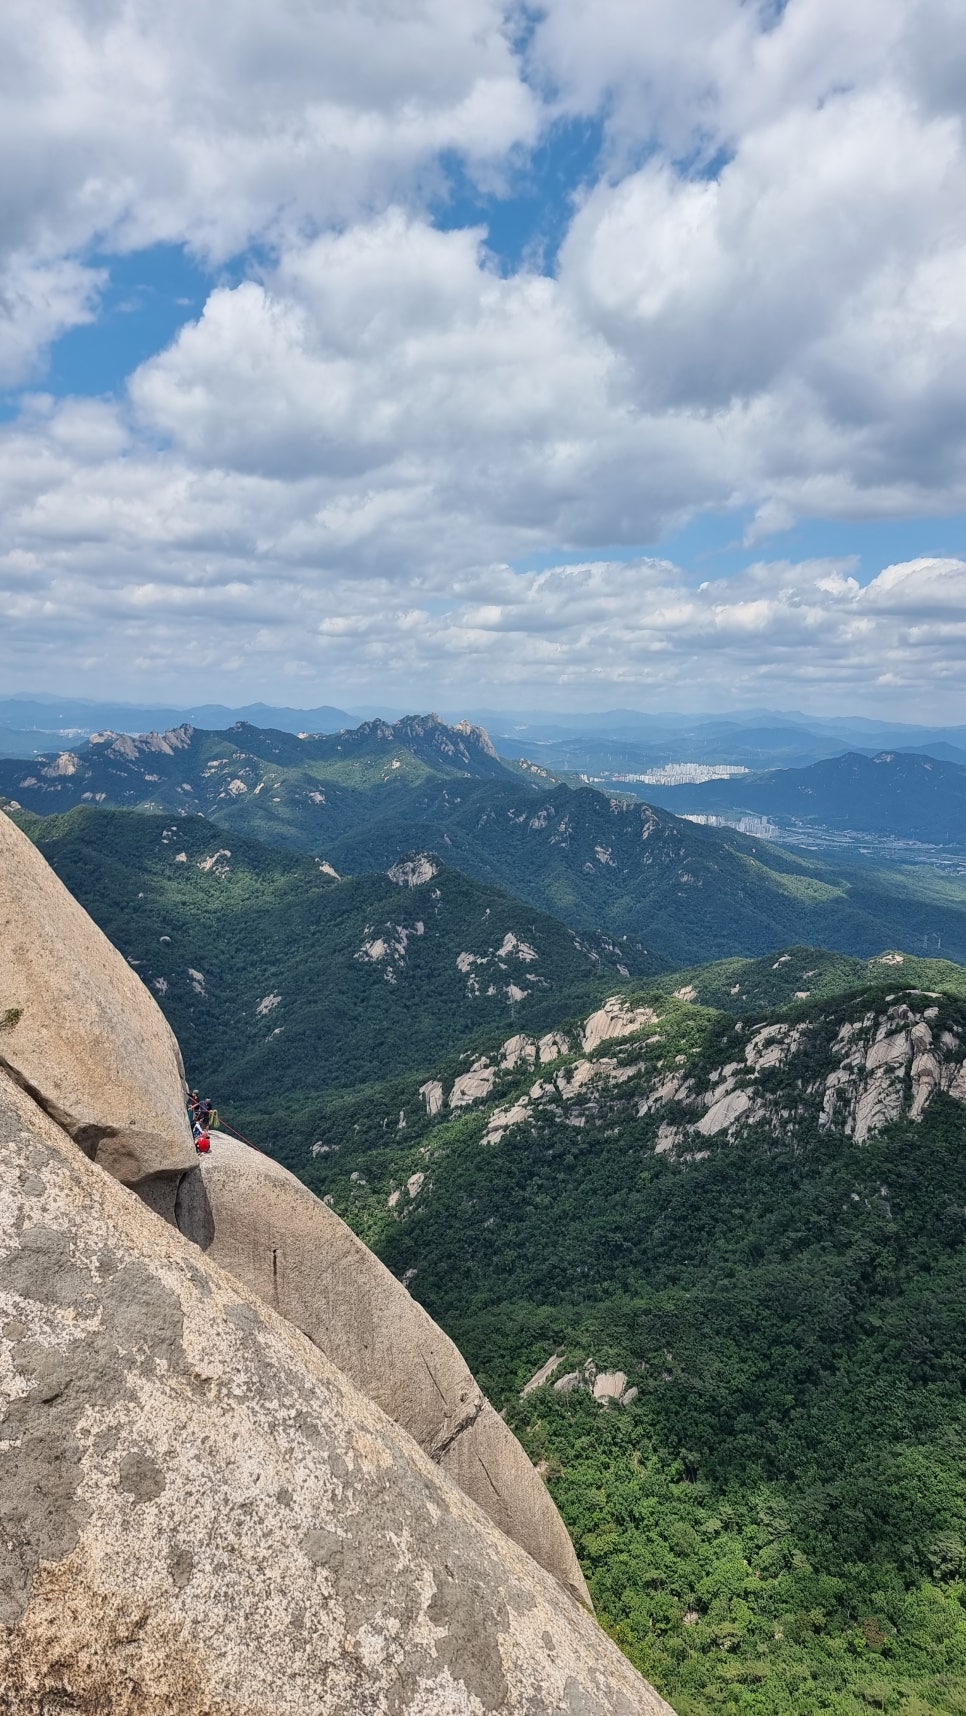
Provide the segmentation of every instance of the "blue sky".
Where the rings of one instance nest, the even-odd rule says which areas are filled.
[[[55,396],[112,394],[122,397],[129,373],[171,342],[185,322],[199,318],[214,280],[211,271],[200,265],[182,245],[162,244],[129,255],[115,256],[94,251],[89,258],[95,269],[107,275],[92,320],[67,331],[52,345],[38,380]],[[16,410],[17,393],[8,394],[9,410]]]
[[[122,695],[249,700],[572,706],[780,706],[966,720],[966,185],[961,32],[950,0],[855,0],[846,17],[827,0],[756,6],[733,0],[551,0],[526,21],[495,0],[251,2],[228,20],[212,0],[175,0],[163,17],[141,0],[116,14],[85,0],[54,0],[41,18],[18,0],[0,24],[14,78],[0,209],[0,614],[3,687]]]

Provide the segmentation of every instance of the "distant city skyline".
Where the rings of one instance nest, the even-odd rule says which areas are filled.
[[[0,19],[0,45],[9,68],[0,231],[0,689],[134,699],[344,705],[716,709],[761,706],[949,723],[966,719],[966,80],[961,15],[951,0],[596,0],[545,0],[539,8],[486,0],[253,1],[233,11],[206,0],[106,8],[82,0],[12,1]]]

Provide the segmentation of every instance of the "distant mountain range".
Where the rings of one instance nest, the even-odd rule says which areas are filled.
[[[444,716],[452,725],[465,718],[488,729],[500,754],[514,759],[524,754],[554,771],[600,774],[621,770],[631,772],[675,762],[731,763],[757,769],[804,765],[845,751],[908,750],[966,763],[966,726],[914,726],[855,717],[826,718],[760,709],[701,715],[616,709],[607,712],[493,711],[465,709]],[[207,702],[186,707],[164,704],[134,704],[69,697],[24,694],[0,699],[0,756],[27,757],[50,749],[76,748],[94,732],[105,730],[135,734],[187,724],[222,731],[239,721],[287,732],[333,733],[356,726],[361,716],[329,704],[302,709],[259,703],[236,707]],[[388,725],[401,719],[401,713],[378,712]]]
[[[346,711],[329,706],[301,710],[258,703],[234,710],[218,704],[202,704],[187,708],[91,701],[83,698],[25,697],[0,698],[0,756],[27,757],[49,749],[79,748],[92,733],[103,730],[134,734],[168,729],[186,723],[209,728],[225,728],[240,720],[285,731],[336,732],[355,723]]]
[[[966,767],[955,762],[888,750],[869,757],[853,752],[800,769],[780,769],[696,785],[647,788],[649,798],[679,814],[750,813],[778,821],[888,835],[944,845],[966,846]]]
[[[554,770],[600,776],[637,773],[672,762],[695,762],[760,768],[764,764],[803,764],[837,752],[840,745],[797,727],[740,726],[731,722],[709,722],[649,733],[638,738],[578,734],[539,739],[533,734],[507,734],[503,728],[494,728],[493,743],[502,756],[517,757],[522,753]]]
[[[21,763],[0,760],[0,793],[27,810],[46,815],[87,803],[188,817],[201,812],[229,834],[313,854],[344,875],[387,870],[405,853],[429,849],[476,881],[505,890],[579,932],[592,927],[616,940],[627,934],[671,967],[734,954],[754,956],[797,941],[869,957],[889,945],[912,951],[926,937],[953,957],[966,957],[966,889],[951,881],[941,889],[854,869],[848,871],[762,843],[727,828],[702,827],[640,802],[559,780],[537,765],[501,760],[480,727],[447,725],[435,717],[408,717],[397,723],[371,722],[334,736],[305,739],[244,724],[220,733],[184,727],[142,738],[106,735],[77,752]]]
[[[820,735],[837,749],[864,748],[878,749],[946,742],[966,746],[966,724],[911,724],[857,716],[827,717],[762,708],[713,713],[647,712],[619,709],[601,713],[537,711],[517,712],[470,708],[465,712],[469,718],[494,732],[554,740],[584,736],[640,743],[655,735],[674,735],[677,741],[682,733],[722,729],[735,733],[756,728]]]

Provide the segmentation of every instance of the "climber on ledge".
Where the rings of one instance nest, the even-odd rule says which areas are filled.
[[[201,1099],[196,1089],[187,1096],[187,1108],[196,1150],[200,1153],[207,1153],[210,1149],[210,1128],[216,1118],[211,1100]]]

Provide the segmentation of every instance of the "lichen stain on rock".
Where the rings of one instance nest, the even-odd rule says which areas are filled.
[[[133,1347],[132,1304],[125,1296],[133,1281],[148,1273],[128,1264],[113,1280],[104,1298],[103,1321],[60,1350],[22,1340],[11,1346],[12,1365],[28,1388],[24,1394],[7,1402],[0,1428],[0,1622],[11,1626],[23,1612],[34,1572],[42,1562],[58,1562],[73,1552],[90,1511],[80,1495],[85,1452],[78,1434],[81,1419],[94,1407],[101,1415],[129,1395],[126,1355]],[[69,1245],[47,1243],[53,1230],[35,1228],[24,1232],[25,1248],[4,1259],[4,1285],[26,1299],[39,1296],[38,1275],[46,1258],[48,1297],[62,1306],[69,1283],[90,1285],[90,1278],[70,1260]],[[122,1464],[121,1483],[140,1501],[162,1493],[165,1477],[144,1452],[128,1455],[127,1482]],[[157,1281],[150,1282],[158,1291],[148,1297],[159,1312],[157,1328],[163,1345],[167,1332],[172,1353],[178,1349],[170,1324],[171,1299]],[[64,1242],[66,1235],[53,1233],[53,1239]],[[170,1313],[167,1331],[163,1311]]]
[[[120,1462],[119,1473],[119,1487],[133,1498],[135,1504],[159,1499],[166,1486],[166,1479],[158,1462],[142,1451],[134,1450],[125,1455]]]
[[[436,1642],[436,1654],[456,1681],[462,1681],[469,1693],[478,1699],[484,1712],[496,1712],[504,1708],[509,1693],[498,1638],[509,1629],[507,1605],[493,1595],[494,1585],[475,1582],[468,1587],[446,1563],[436,1576],[436,1591],[427,1612],[430,1621],[441,1629]]]

